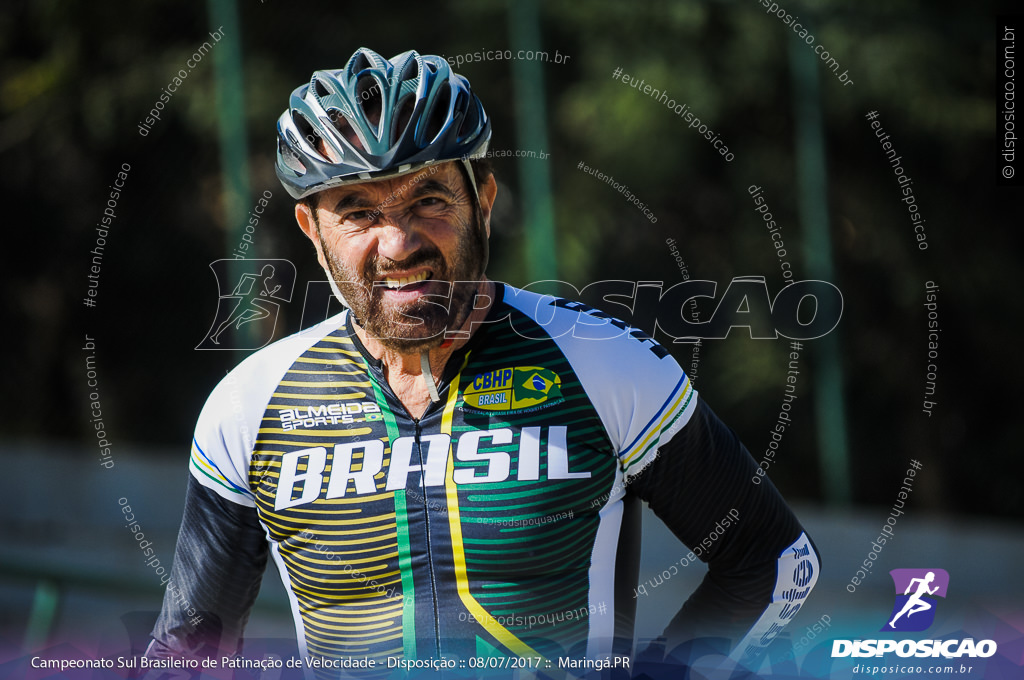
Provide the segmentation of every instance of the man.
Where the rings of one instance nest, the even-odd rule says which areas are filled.
[[[484,162],[491,122],[465,79],[451,72],[444,59],[407,52],[388,61],[363,48],[339,71],[320,71],[295,92],[279,122],[278,175],[294,199],[296,219],[348,311],[249,356],[215,389],[200,416],[193,445],[190,486],[168,595],[148,654],[235,653],[268,556],[272,556],[291,599],[301,652],[311,658],[426,659],[513,658],[541,664],[564,657],[594,660],[631,649],[639,556],[638,500],[644,500],[711,570],[665,631],[670,646],[702,635],[732,638],[734,658],[755,657],[795,614],[818,576],[818,558],[807,536],[770,482],[753,485],[757,463],[697,395],[672,356],[648,336],[582,304],[526,292],[486,279],[490,218],[498,186]],[[182,611],[182,597],[202,616],[197,623]]]

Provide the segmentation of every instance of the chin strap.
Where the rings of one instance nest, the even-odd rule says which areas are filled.
[[[440,398],[432,373],[429,360],[429,352],[425,350],[421,353],[420,360],[422,377],[429,393],[432,402],[439,402]]]

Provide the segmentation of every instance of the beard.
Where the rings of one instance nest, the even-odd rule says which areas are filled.
[[[446,340],[446,332],[459,330],[470,315],[486,261],[486,237],[479,225],[478,216],[474,216],[473,225],[464,224],[455,251],[449,260],[433,244],[426,244],[401,263],[375,256],[368,258],[361,273],[342,262],[328,249],[320,235],[320,241],[331,275],[359,325],[386,348],[403,354],[426,351],[440,346]],[[391,273],[420,267],[427,268],[431,272],[428,280],[419,283],[423,295],[409,303],[395,303],[385,300],[387,287],[383,279]]]

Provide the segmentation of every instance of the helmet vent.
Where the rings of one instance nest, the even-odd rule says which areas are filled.
[[[427,123],[423,133],[422,141],[424,145],[428,144],[433,142],[441,132],[448,118],[451,101],[451,89],[449,85],[441,88],[432,106]]]
[[[302,163],[297,153],[293,150],[279,138],[278,143],[278,149],[279,155],[286,166],[300,176],[305,174],[306,168]]]
[[[479,109],[474,101],[470,101],[466,93],[460,93],[455,109],[462,114],[462,120],[457,133],[457,141],[461,142],[474,133],[480,126],[480,120]]]
[[[355,57],[350,70],[350,73],[356,74],[366,69],[372,68],[372,65],[367,55],[360,50]]]
[[[367,75],[359,78],[356,87],[356,94],[364,116],[371,125],[379,127],[383,105],[383,92],[380,84],[374,77]]]
[[[317,78],[313,80],[314,92],[318,99],[323,99],[331,94],[330,92],[321,80]]]
[[[419,65],[417,59],[409,59],[400,76],[399,80],[403,82],[416,80],[419,76]]]
[[[342,138],[349,142],[352,146],[360,151],[366,151],[360,138],[346,117],[338,110],[333,110],[329,112],[331,122]]]
[[[295,111],[292,111],[292,120],[296,128],[310,147],[318,154],[322,156],[322,160],[327,160],[323,140],[314,127],[303,115]]]
[[[415,96],[411,93],[402,98],[398,105],[394,120],[394,127],[392,131],[392,140],[398,140],[402,135],[408,126],[410,120],[415,106]]]

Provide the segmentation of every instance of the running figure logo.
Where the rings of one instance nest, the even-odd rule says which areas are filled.
[[[281,303],[291,301],[296,275],[295,266],[289,260],[256,260],[222,259],[209,264],[217,280],[219,291],[218,308],[212,325],[206,336],[196,349],[258,349],[268,344],[273,337]]]
[[[881,630],[910,632],[923,631],[930,627],[934,621],[936,601],[934,597],[945,597],[949,580],[949,574],[943,569],[895,569],[890,572],[893,579],[896,593],[895,602],[889,621]]]

